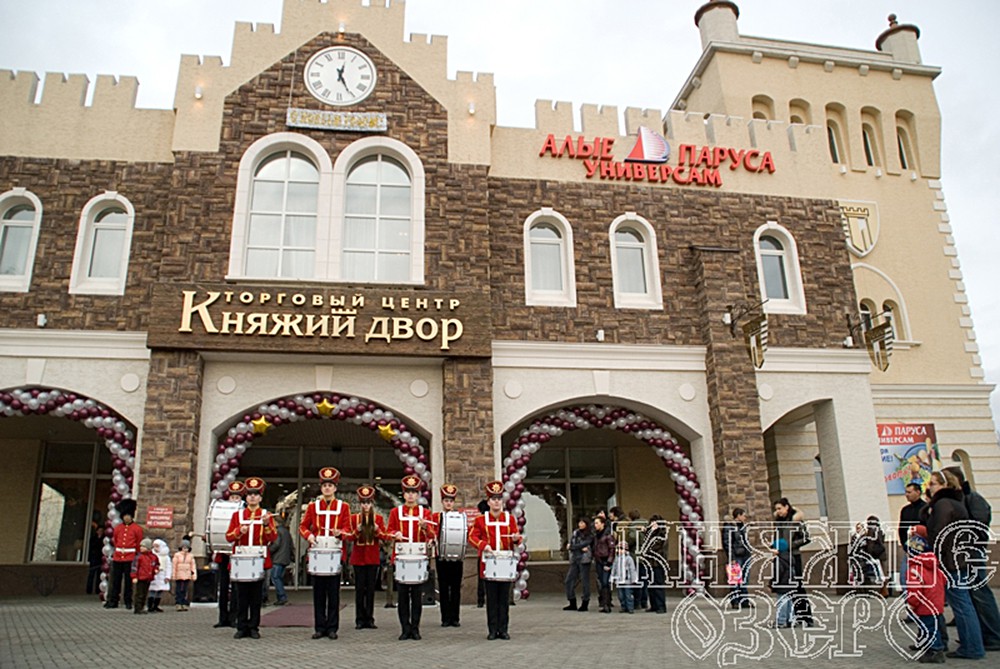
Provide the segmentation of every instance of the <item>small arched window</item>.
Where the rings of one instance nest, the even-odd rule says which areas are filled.
[[[861,325],[864,330],[869,330],[873,327],[874,309],[873,303],[869,300],[862,300],[859,306],[859,314]]]
[[[880,165],[880,158],[874,129],[870,123],[863,123],[862,129],[863,148],[867,165],[871,167],[876,167]]]
[[[404,166],[393,158],[381,153],[364,157],[355,163],[346,178],[343,248],[343,277],[349,281],[382,282],[406,282],[410,279],[411,259],[411,178]]]
[[[899,161],[901,169],[911,169],[912,161],[910,156],[911,152],[909,147],[910,145],[908,135],[905,129],[901,126],[897,128],[897,148]]]
[[[41,204],[36,196],[23,188],[17,188],[0,195],[0,291],[26,292],[30,284],[41,218]]]
[[[134,220],[134,209],[129,201],[117,193],[109,191],[90,200],[84,208],[81,216],[70,283],[70,292],[78,294],[94,294],[117,295],[124,294]]]
[[[892,325],[894,337],[899,340],[904,339],[903,334],[901,331],[901,321],[897,317],[897,313],[898,309],[895,303],[890,301],[885,301],[882,306],[883,312],[883,318]]]
[[[796,245],[794,239],[784,228],[773,221],[770,221],[755,232],[754,240],[761,300],[767,300],[762,309],[767,313],[777,313],[806,314],[806,306]]]
[[[575,286],[575,270],[573,260],[572,228],[566,218],[549,208],[543,208],[528,217],[524,225],[525,273],[525,304],[540,306],[576,306]]]
[[[655,231],[648,221],[631,211],[613,220],[610,227],[611,255],[615,302],[616,308],[661,309],[663,305],[656,246]]]
[[[839,131],[834,122],[828,120],[827,125],[827,131],[828,147],[831,159],[833,163],[838,164],[842,162],[839,137]]]

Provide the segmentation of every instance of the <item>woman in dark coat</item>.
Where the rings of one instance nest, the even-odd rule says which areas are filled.
[[[590,596],[590,569],[593,558],[593,550],[594,536],[591,530],[589,520],[581,517],[567,547],[570,559],[570,567],[565,579],[565,590],[569,604],[563,610],[571,610],[588,611]],[[582,579],[583,599],[578,609],[575,592],[576,583]]]
[[[803,576],[803,566],[801,552],[801,547],[809,543],[810,539],[805,523],[804,513],[792,507],[787,498],[781,498],[773,504],[776,534],[776,539],[784,539],[788,545],[794,570],[793,577],[796,583],[795,593],[793,597],[794,605],[794,612],[793,617],[796,622],[801,622],[810,627],[813,626],[811,607],[802,582]]]
[[[615,544],[613,535],[606,519],[602,516],[598,516],[593,520],[594,536],[594,561],[599,591],[600,612],[605,613],[611,613],[611,594],[610,581],[611,571],[615,557]]]

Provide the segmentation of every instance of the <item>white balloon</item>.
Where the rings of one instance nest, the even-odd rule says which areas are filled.
[[[234,427],[235,428],[230,428],[227,432],[227,436],[231,438],[234,438],[238,433],[237,429]]]
[[[364,412],[361,417],[363,422],[367,423],[372,421],[373,420],[373,416],[372,412]]]
[[[418,498],[418,504],[423,505],[427,505],[428,501],[426,497],[422,496]]]
[[[424,481],[429,483],[432,477],[432,473],[428,471],[424,471],[424,472],[420,474],[421,479]]]
[[[418,460],[416,456],[410,455],[406,457],[406,461],[405,461],[408,466],[413,467],[418,463]]]
[[[530,578],[530,574],[529,570],[526,568],[522,570],[521,575],[521,579],[525,580],[526,581]]]
[[[232,459],[236,457],[237,452],[234,447],[227,447],[224,452],[227,459]]]
[[[129,492],[129,488],[126,483],[122,482],[117,485],[116,488],[120,495],[124,495]]]
[[[215,489],[210,492],[211,499],[220,499],[223,495],[223,494],[220,490],[216,489]]]
[[[414,470],[418,475],[424,473],[426,470],[426,466],[422,463],[418,461],[415,465],[413,465]]]
[[[247,447],[245,443],[238,443],[233,446],[236,454],[243,454],[246,450]]]
[[[513,591],[513,597],[515,600],[519,600],[522,598],[522,594],[520,589],[519,589],[515,586],[514,590]]]
[[[508,481],[504,483],[504,488],[509,494],[509,492],[513,492],[516,487],[516,483],[512,480],[508,480]]]
[[[521,474],[517,471],[510,475],[510,476],[509,480],[515,483],[519,483],[522,479]]]

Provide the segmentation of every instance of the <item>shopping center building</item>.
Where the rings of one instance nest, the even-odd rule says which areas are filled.
[[[9,522],[0,562],[8,567],[0,591],[12,591],[40,573],[56,589],[86,568],[88,545],[115,517],[113,501],[135,496],[138,521],[175,542],[185,533],[205,534],[209,508],[231,479],[257,474],[269,481],[264,504],[296,522],[301,504],[316,495],[319,466],[338,466],[349,502],[357,484],[376,483],[384,511],[396,500],[403,472],[420,474],[435,505],[440,484],[456,483],[461,507],[476,507],[484,481],[503,477],[512,511],[523,519],[532,561],[558,562],[575,518],[612,505],[692,522],[723,520],[737,504],[766,519],[773,499],[787,496],[813,520],[895,519],[903,500],[885,459],[915,473],[935,446],[943,464],[959,464],[986,498],[1000,500],[1000,451],[942,186],[940,116],[932,83],[941,70],[922,63],[913,25],[868,26],[877,49],[859,50],[740,35],[734,2],[710,2],[694,17],[704,49],[669,111],[537,101],[534,128],[499,127],[492,75],[461,72],[448,79],[445,38],[403,34],[404,2],[286,0],[280,27],[237,23],[231,58],[183,56],[171,110],[136,109],[136,79],[97,77],[90,105],[83,75],[44,75],[21,71],[0,76],[0,408],[6,480],[0,494]]]

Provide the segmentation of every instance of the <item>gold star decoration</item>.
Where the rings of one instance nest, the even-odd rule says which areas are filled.
[[[273,425],[263,416],[256,420],[250,421],[253,426],[253,430],[255,434],[265,434]]]
[[[378,431],[381,437],[387,442],[391,440],[396,434],[396,433],[391,426],[387,424],[388,425],[381,425],[378,427]]]
[[[328,399],[324,397],[322,401],[315,405],[316,410],[323,416],[330,416],[333,410],[335,409],[337,405],[330,403]]]

